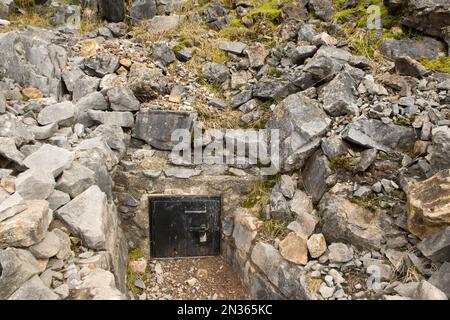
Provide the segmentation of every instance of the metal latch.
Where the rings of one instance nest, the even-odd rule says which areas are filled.
[[[196,227],[191,227],[190,226],[189,231],[194,232],[194,231],[199,232],[205,232],[209,230],[209,228],[203,225],[202,226]]]

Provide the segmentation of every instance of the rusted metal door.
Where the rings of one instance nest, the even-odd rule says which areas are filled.
[[[156,258],[186,257],[205,256],[211,256],[220,254],[220,228],[221,196],[155,196],[150,198],[150,223],[151,257]]]

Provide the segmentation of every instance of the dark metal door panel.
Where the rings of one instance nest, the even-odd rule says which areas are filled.
[[[178,257],[207,256],[216,255],[220,254],[220,228],[221,196],[157,196],[150,198],[150,213],[151,217],[150,222],[151,256],[155,258]]]
[[[151,203],[151,213],[151,256],[156,258],[169,257],[178,257],[184,256],[186,249],[185,215],[183,214],[184,210],[182,203],[176,202],[165,201],[162,199],[154,199]]]
[[[188,236],[187,234],[188,243],[186,248],[187,252],[187,256],[210,256],[220,254],[220,226],[219,222],[220,216],[220,207],[221,203],[220,198],[212,198],[203,200],[189,202],[186,204],[187,210]]]

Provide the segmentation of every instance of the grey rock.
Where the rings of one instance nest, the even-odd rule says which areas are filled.
[[[77,110],[74,104],[70,102],[62,102],[57,104],[45,107],[46,108],[42,109],[38,116],[38,120],[39,124],[44,125],[52,124],[53,123],[57,123],[61,126],[69,126],[73,125],[76,119],[77,115]]]
[[[2,271],[0,274],[0,299],[6,299],[20,287],[29,279],[40,272],[40,267],[38,262],[31,253],[25,250],[13,248],[8,248],[3,250],[0,249],[0,264]]]
[[[347,126],[342,134],[343,138],[348,141],[367,148],[374,148],[386,152],[390,152],[393,150],[404,150],[409,148],[413,145],[417,138],[414,129],[398,125],[392,125],[384,124],[382,121],[373,119],[367,120],[362,119],[351,123]]]
[[[26,208],[26,207],[23,203],[23,199],[18,193],[14,193],[6,199],[1,202],[0,205],[0,222],[5,220],[17,214],[18,213],[23,212]]]
[[[68,194],[58,190],[53,190],[53,192],[48,196],[46,200],[49,202],[49,207],[50,209],[55,211],[56,210],[67,203],[71,200],[69,195]]]
[[[0,1],[0,19],[8,19],[11,12],[12,14],[14,7],[14,1],[12,0],[4,0]]]
[[[324,21],[330,21],[333,16],[335,12],[331,0],[310,0],[308,3],[309,10],[315,14],[318,18],[323,20]]]
[[[322,228],[322,232],[328,241],[342,241],[349,242],[358,247],[372,249],[377,249],[381,248],[382,242],[396,234],[395,228],[393,226],[393,222],[385,212],[379,210],[375,212],[370,211],[370,210],[353,203],[346,199],[346,195],[340,195],[337,190],[342,187],[342,184],[336,184],[333,188],[324,195],[319,203],[318,207],[321,218]]]
[[[131,6],[130,11],[131,18],[136,22],[143,20],[149,19],[154,17],[156,13],[156,1],[154,0],[134,0]]]
[[[5,113],[6,111],[7,104],[6,99],[3,93],[0,92],[0,114]]]
[[[57,26],[57,30],[70,33],[71,32],[77,32],[80,28],[80,22],[81,18],[80,11],[80,7],[76,5],[71,5],[61,4],[57,6],[56,11],[52,17],[48,20],[51,25]]]
[[[138,101],[131,90],[127,87],[115,87],[108,90],[107,93],[108,98],[111,105],[111,109],[115,111],[136,111],[140,109],[140,105]]]
[[[262,67],[265,63],[266,58],[268,55],[268,51],[266,50],[264,45],[260,43],[255,43],[251,46],[248,46],[244,51],[247,56],[249,60],[250,67],[257,69],[258,68]]]
[[[260,104],[258,100],[256,99],[252,99],[243,104],[239,107],[239,110],[245,113],[248,113],[256,109],[259,105]]]
[[[167,177],[174,177],[178,178],[187,179],[201,174],[201,170],[195,169],[184,168],[174,167],[171,167],[164,169],[164,172]]]
[[[42,241],[46,235],[48,227],[52,219],[52,213],[49,209],[47,202],[42,200],[33,200],[25,202],[28,207],[24,210],[7,219],[0,222],[0,248],[4,248],[10,246],[23,247],[27,247]]]
[[[208,104],[209,106],[221,109],[225,109],[227,106],[227,104],[224,100],[216,98],[210,98],[212,99],[208,99]]]
[[[418,0],[388,0],[386,3],[387,7],[394,13],[401,17],[402,17],[401,23],[407,26],[418,30],[435,37],[440,37],[443,28],[449,25],[445,22],[450,20],[450,5],[447,1],[433,0],[426,1]]]
[[[115,37],[120,37],[124,36],[127,32],[128,28],[127,24],[123,22],[120,22],[116,23],[110,23],[106,24],[106,27],[112,32]]]
[[[74,198],[83,192],[95,183],[95,173],[91,170],[82,165],[77,162],[73,162],[71,167],[65,170],[64,171],[61,176],[58,180],[56,185],[56,189],[69,194],[71,198]]]
[[[416,292],[414,294],[413,298],[419,300],[448,300],[446,294],[439,289],[428,282],[429,281],[422,280],[419,285]]]
[[[432,73],[428,70],[417,61],[407,56],[403,56],[395,59],[395,69],[397,73],[401,75],[414,77],[419,79],[424,77]]]
[[[16,144],[14,138],[2,137],[0,137],[0,156],[16,163],[20,165],[21,165],[24,159],[24,155],[18,150],[17,149]]]
[[[359,197],[363,197],[369,194],[371,190],[372,189],[366,186],[361,186],[354,192],[354,196]]]
[[[37,170],[46,171],[52,173],[54,177],[58,176],[64,170],[71,166],[72,162],[74,158],[74,153],[58,147],[47,144],[43,144],[37,151],[33,153],[24,160],[23,164],[30,169]]]
[[[89,273],[83,280],[80,286],[80,291],[86,293],[88,297],[94,300],[125,300],[124,295],[116,288],[114,276],[111,272],[97,268]]]
[[[98,10],[100,17],[112,22],[118,22],[122,21],[125,17],[125,2],[121,0],[99,0],[97,1],[98,5]]]
[[[297,183],[296,182],[291,176],[286,175],[282,175],[280,178],[280,190],[281,192],[285,197],[290,199],[293,198],[295,191]]]
[[[3,70],[1,75],[13,79],[24,87],[30,86],[38,89],[45,94],[60,97],[62,90],[62,84],[60,78],[61,69],[64,67],[67,61],[67,54],[65,49],[58,45],[54,44],[58,39],[57,33],[48,30],[44,31],[41,29],[31,27],[23,32],[15,32],[3,33],[0,37],[0,45],[3,49],[4,54],[0,58],[0,69]],[[23,50],[14,50],[19,47],[23,48]]]
[[[303,183],[305,190],[312,198],[314,202],[318,202],[321,198],[325,192],[327,188],[327,181],[332,172],[331,171],[328,159],[325,155],[323,155],[321,150],[317,150],[308,160],[302,173]]]
[[[67,284],[63,284],[58,287],[54,289],[54,293],[55,293],[62,299],[66,299],[69,295],[70,293],[69,288]]]
[[[333,243],[328,246],[329,254],[329,259],[331,263],[344,263],[349,261],[353,259],[353,252],[348,246],[343,243]]]
[[[44,140],[48,139],[54,135],[58,129],[59,127],[57,122],[42,126],[28,126],[29,131],[31,132],[36,140]]]
[[[84,65],[86,74],[90,75],[90,76],[103,77],[108,74],[113,74],[119,66],[119,59],[117,56],[109,54],[105,54],[101,55],[91,56],[84,59]]]
[[[341,70],[343,66],[343,62],[337,59],[333,59],[333,58],[323,53],[322,49],[321,48],[315,55],[305,66],[302,71],[298,76],[293,82],[296,87],[301,90],[305,90],[318,84],[323,83],[329,81]]]
[[[80,78],[86,75],[85,74],[79,67],[76,67],[76,68],[64,70],[62,74],[62,80],[63,80],[66,87],[69,92],[73,92],[76,85],[76,81]]]
[[[314,27],[314,25],[310,24],[304,24],[302,25],[301,25],[297,33],[297,40],[300,41],[305,41],[312,42],[316,34]]]
[[[203,69],[203,75],[208,82],[211,83],[219,84],[223,83],[229,79],[230,75],[230,73],[228,69],[225,65],[212,62],[210,62],[205,65]]]
[[[30,252],[38,259],[47,259],[52,257],[56,255],[60,250],[61,246],[59,237],[52,231],[47,233],[46,237],[40,242],[34,245],[29,248]]]
[[[428,279],[428,282],[444,292],[447,296],[448,299],[450,296],[450,262],[446,262],[441,265],[441,266],[438,271],[434,272],[432,276]]]
[[[322,138],[321,147],[323,153],[327,156],[329,160],[333,160],[346,154],[348,148],[340,136],[336,135],[332,135],[332,136],[326,138]]]
[[[361,158],[356,167],[357,172],[365,172],[376,159],[377,157],[377,149],[368,149],[361,152]]]
[[[204,17],[207,24],[210,28],[217,30],[219,30],[224,27],[227,23],[228,22],[227,17],[228,10],[219,2],[213,2],[209,4],[207,8],[204,12]]]
[[[320,144],[320,138],[326,131],[331,121],[322,110],[316,101],[310,99],[300,94],[294,94],[289,96],[279,103],[275,108],[267,126],[270,129],[279,129],[280,141],[280,156],[282,163],[282,168],[287,171],[296,168],[301,168],[306,161]]]
[[[103,137],[110,148],[117,151],[122,155],[126,150],[126,143],[128,139],[120,126],[113,126],[99,125],[91,134],[92,137]]]
[[[432,129],[432,150],[430,155],[430,159],[431,167],[433,172],[437,172],[443,169],[450,169],[450,128],[446,126],[441,126]]]
[[[85,245],[90,248],[100,250],[105,248],[106,234],[106,221],[108,212],[106,204],[106,194],[102,192],[98,186],[92,186],[86,190],[56,212],[57,216],[67,225],[74,234],[80,237]]]
[[[417,246],[423,255],[433,261],[437,262],[441,262],[450,261],[450,227],[447,227],[446,229],[427,238],[421,241]]]
[[[306,59],[312,57],[317,51],[317,47],[312,45],[307,45],[309,46],[302,46],[293,48],[293,50],[289,50],[288,52],[288,56],[294,64],[298,65],[302,65]]]
[[[278,79],[274,78],[263,78],[256,83],[256,84],[252,86],[252,91],[253,97],[258,98],[264,100],[278,100],[285,95],[285,83],[284,83]]]
[[[235,95],[231,98],[231,104],[232,108],[237,108],[252,99],[252,91],[250,90],[244,90]]]
[[[357,106],[355,94],[357,84],[352,76],[346,72],[342,72],[336,76],[333,80],[320,89],[319,93],[319,97],[323,102],[323,108],[330,116],[340,116],[349,114],[352,115],[357,115],[359,111]]]
[[[297,213],[297,215],[296,220],[291,222],[287,227],[287,229],[295,232],[299,232],[305,235],[305,236],[309,236],[314,233],[316,226],[317,225],[319,221],[318,217],[306,212],[299,212],[301,213]]]
[[[175,54],[173,52],[170,48],[167,43],[163,42],[155,44],[152,47],[152,51],[151,56],[153,60],[161,62],[164,66],[168,66],[169,65],[176,60]]]
[[[185,16],[180,15],[176,15],[166,16],[160,15],[162,16],[156,16],[151,19],[149,23],[149,26],[147,30],[152,33],[160,32],[163,31],[172,30],[176,28],[180,25],[180,23],[184,21],[185,17]]]
[[[219,43],[219,48],[224,51],[239,55],[243,53],[247,46],[247,45],[241,42],[233,42],[223,41]]]
[[[54,229],[52,232],[57,236],[58,236],[59,240],[60,248],[56,256],[57,259],[62,260],[68,259],[69,257],[73,256],[73,251],[72,253],[71,246],[72,244],[69,235],[64,232],[63,231],[58,229]]]
[[[116,156],[107,143],[107,140],[103,137],[98,137],[96,138],[88,139],[87,142],[78,146],[79,157],[79,161],[81,164],[95,172],[96,183],[104,193],[105,192],[109,197],[112,193],[112,180],[109,172],[118,162],[117,156]]]
[[[108,106],[108,103],[102,93],[96,91],[91,93],[90,93],[78,100],[77,104],[76,102],[76,107],[77,107],[80,113],[89,110],[107,110]]]
[[[134,118],[132,112],[123,112],[115,111],[109,112],[93,110],[88,110],[87,112],[90,118],[95,121],[108,126],[115,126],[126,127],[130,128],[134,126]]]
[[[399,57],[404,56],[408,56],[413,59],[417,59],[424,58],[431,60],[438,58],[439,54],[442,49],[443,45],[442,43],[433,38],[425,37],[419,40],[411,39],[404,39],[398,40],[389,38],[382,41],[378,48],[379,51],[384,55],[393,60]]]
[[[173,130],[178,129],[184,129],[191,132],[195,118],[194,114],[187,112],[177,112],[161,111],[146,109],[142,109],[137,113],[136,120],[136,124],[134,128],[133,136],[146,142],[157,149],[166,150],[170,150],[173,148],[174,144],[171,139]]]
[[[390,281],[393,275],[393,271],[391,266],[387,264],[383,263],[383,261],[382,260],[370,259],[366,259],[362,259],[363,264],[366,269],[366,273],[373,276],[375,278],[379,281]]]
[[[257,234],[256,218],[249,213],[244,209],[238,209],[234,216],[234,227],[232,237],[234,238],[235,244],[237,249],[245,253],[248,253]]]
[[[293,198],[290,202],[290,210],[294,213],[298,215],[301,215],[305,213],[310,214],[313,212],[313,203],[311,197],[309,196],[304,192],[300,190],[296,190]]]
[[[291,299],[303,299],[308,300],[314,298],[314,294],[309,293],[305,275],[298,267],[294,266],[283,259],[278,251],[272,245],[261,242],[257,242],[252,252],[251,257],[252,262],[264,273],[272,284],[280,290],[282,294]]]
[[[100,78],[93,77],[86,75],[79,77],[75,82],[72,96],[74,104],[75,103],[76,103],[81,99],[91,93],[96,92],[99,87],[100,82]]]
[[[335,290],[335,288],[333,287],[329,287],[327,284],[323,283],[320,286],[319,291],[323,298],[326,299],[330,298],[332,297]]]
[[[194,50],[196,49],[189,47],[187,47],[175,52],[175,55],[178,60],[184,62],[186,62],[193,58]]]
[[[289,214],[290,210],[286,199],[283,195],[279,188],[280,187],[276,187],[272,189],[270,197],[269,205],[269,209],[271,217],[283,218]]]
[[[33,170],[28,170],[22,173],[16,178],[15,183],[15,188],[22,198],[26,200],[43,200],[47,198],[53,191],[56,183],[52,173],[47,171],[32,169]]]
[[[157,97],[161,94],[164,94],[167,90],[168,80],[163,74],[161,70],[157,68],[150,68],[143,64],[135,62],[131,67],[128,76],[128,84],[129,88],[133,91],[134,95],[141,101],[153,99]]]

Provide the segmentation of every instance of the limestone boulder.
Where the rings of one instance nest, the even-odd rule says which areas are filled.
[[[136,116],[136,124],[134,128],[133,136],[146,142],[157,149],[166,150],[172,150],[173,146],[180,140],[172,141],[172,132],[177,129],[186,130],[189,134],[192,130],[194,121],[196,117],[193,113],[187,112],[174,112],[145,109],[141,109]]]
[[[305,235],[301,233],[291,232],[280,242],[279,246],[279,250],[282,257],[287,260],[295,264],[302,265],[306,265],[308,261],[307,239]]]
[[[47,229],[53,218],[53,214],[51,210],[49,210],[48,202],[43,200],[32,200],[25,202],[26,209],[5,220],[0,223],[0,248],[5,248],[10,246],[19,247],[28,247],[37,243],[43,240],[47,233]]]
[[[40,272],[40,265],[30,252],[22,249],[10,248],[5,249],[0,249],[0,264],[1,268],[0,277],[0,299],[6,299],[28,280]]]
[[[445,229],[450,223],[450,170],[442,170],[430,178],[421,182],[417,182],[409,188],[407,192],[408,206],[408,218],[407,223],[409,231],[418,237],[422,239],[426,238]]]
[[[333,188],[324,195],[318,205],[319,214],[321,218],[322,232],[329,242],[347,242],[361,248],[380,249],[384,241],[390,237],[394,237],[398,232],[394,226],[392,219],[383,211],[379,209],[373,211],[348,200],[348,195],[342,194],[339,191],[343,184],[336,184]]]
[[[301,168],[307,160],[320,145],[321,137],[327,130],[331,121],[322,109],[317,101],[311,99],[301,94],[292,94],[280,102],[275,108],[268,124],[269,129],[279,129],[281,167],[283,170],[288,171]]]
[[[55,177],[56,177],[65,169],[70,167],[75,156],[74,153],[62,148],[48,144],[44,144],[36,151],[32,153],[32,154],[25,158],[23,164],[30,169],[40,171],[38,170],[49,172]]]
[[[98,186],[94,185],[89,188],[62,207],[56,212],[57,216],[70,228],[71,232],[81,238],[83,242],[87,247],[98,250],[105,249],[106,245],[106,232],[107,212],[108,214],[106,194],[102,192]]]

